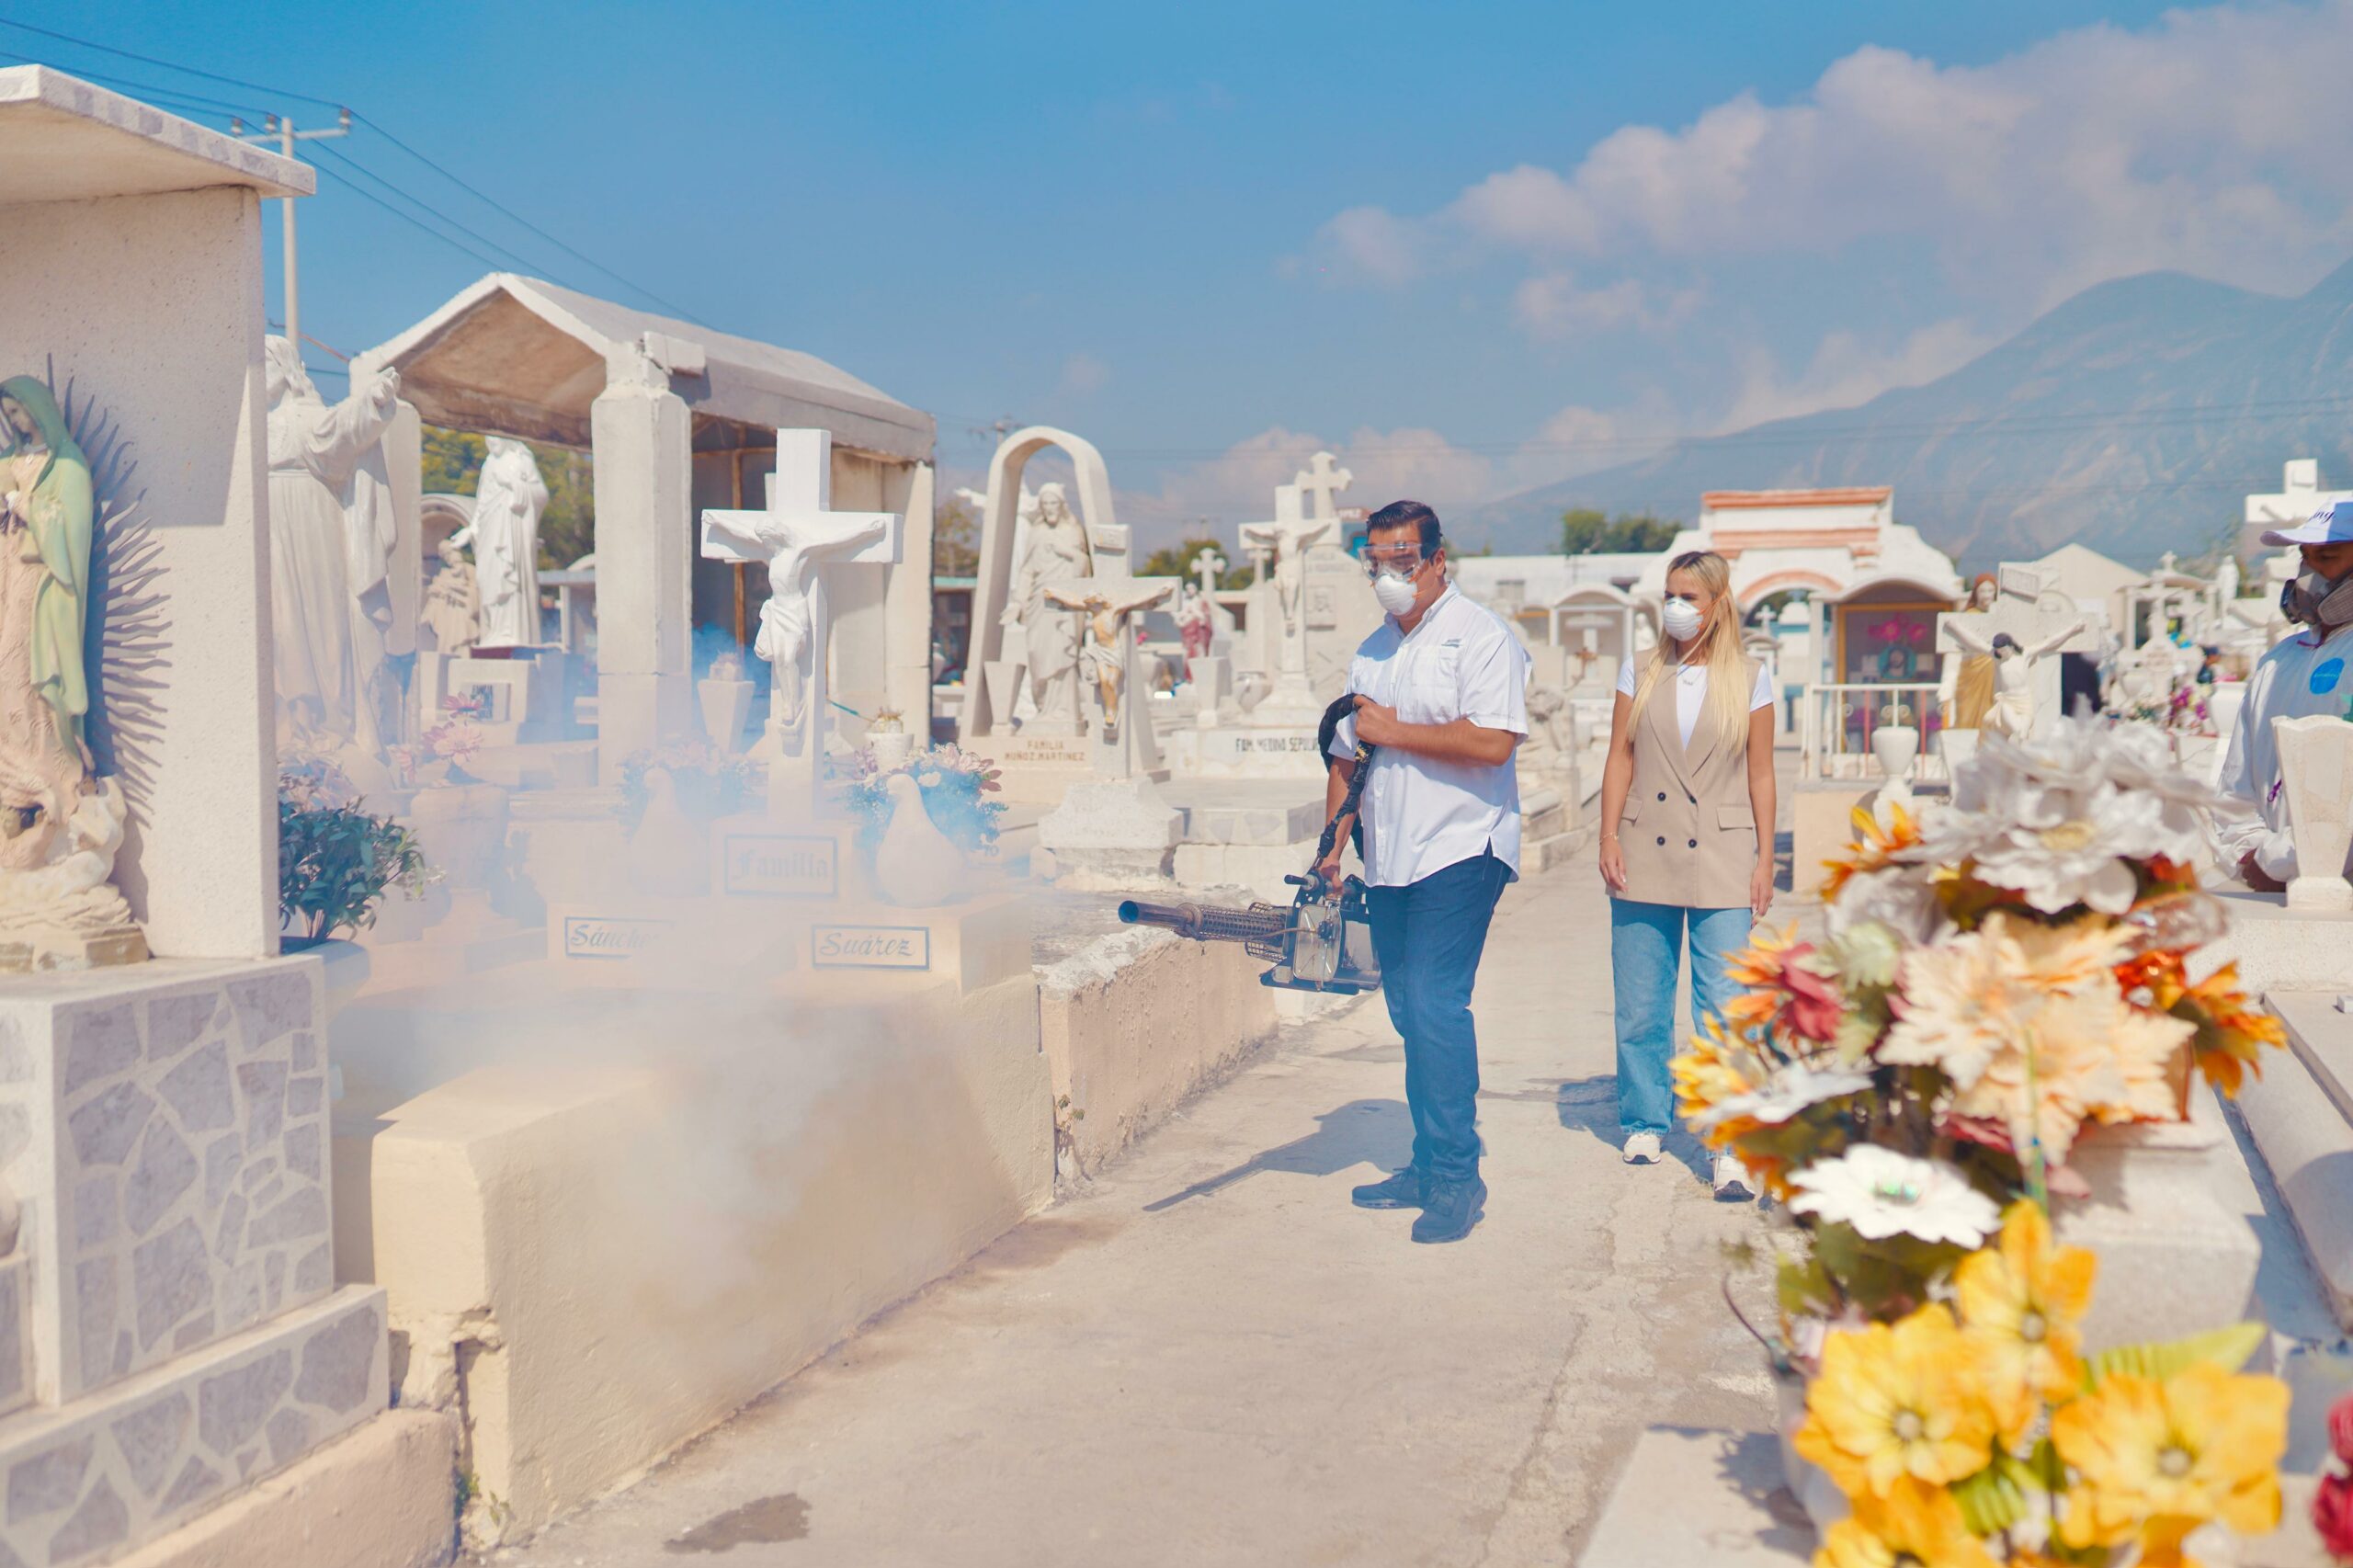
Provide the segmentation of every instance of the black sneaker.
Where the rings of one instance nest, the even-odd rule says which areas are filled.
[[[1419,1244],[1455,1242],[1467,1236],[1483,1213],[1487,1189],[1483,1182],[1475,1176],[1467,1179],[1435,1180],[1428,1184],[1422,1205],[1424,1210],[1412,1226],[1411,1240]]]
[[[1352,1188],[1351,1198],[1356,1206],[1370,1209],[1388,1210],[1420,1207],[1423,1201],[1424,1185],[1422,1175],[1416,1167],[1408,1165],[1383,1180]]]

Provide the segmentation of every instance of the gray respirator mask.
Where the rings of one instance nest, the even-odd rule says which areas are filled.
[[[2293,623],[2329,630],[2353,623],[2353,571],[2333,580],[2316,570],[2306,570],[2282,586],[2279,603],[2282,613]]]

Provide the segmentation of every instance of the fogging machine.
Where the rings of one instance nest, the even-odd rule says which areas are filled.
[[[1300,889],[1289,907],[1260,901],[1242,909],[1194,903],[1166,904],[1128,900],[1118,905],[1120,922],[1162,926],[1196,940],[1240,942],[1253,957],[1270,963],[1260,983],[1272,987],[1350,995],[1380,988],[1381,970],[1371,939],[1365,885],[1359,877],[1347,876],[1333,888],[1313,869],[1305,876],[1286,876],[1284,881]],[[1359,741],[1354,747],[1354,768],[1342,801],[1322,831],[1313,864],[1321,867],[1333,851],[1340,822],[1356,814],[1375,748]],[[1319,751],[1327,756],[1337,722],[1354,710],[1352,694],[1332,703],[1319,727]]]

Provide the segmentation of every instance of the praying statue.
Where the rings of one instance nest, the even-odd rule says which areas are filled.
[[[324,403],[287,338],[272,335],[266,341],[272,633],[279,751],[331,755],[346,764],[380,754],[383,744],[354,653],[354,622],[362,612],[356,597],[371,585],[354,583],[353,562],[373,553],[359,549],[359,530],[374,544],[377,528],[372,486],[356,520],[350,514],[356,477],[392,421],[399,391],[398,373],[389,369],[355,376],[351,393],[334,406]]]
[[[1028,532],[1026,551],[1017,569],[1003,622],[1022,628],[1031,695],[1040,720],[1059,720],[1074,713],[1082,635],[1077,620],[1061,611],[1048,593],[1050,585],[1094,575],[1092,554],[1084,523],[1067,504],[1063,485],[1049,482],[1038,491],[1038,514]]]
[[[537,575],[538,530],[551,495],[528,446],[517,440],[492,437],[478,480],[472,518],[456,540],[472,547],[480,604],[480,647],[497,648],[537,645],[540,641],[540,596]]]

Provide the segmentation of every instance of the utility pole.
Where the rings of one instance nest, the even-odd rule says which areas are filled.
[[[232,119],[232,132],[244,140],[267,142],[275,139],[283,156],[293,161],[298,142],[347,136],[350,131],[351,111],[340,108],[336,126],[331,129],[297,130],[288,116],[266,116],[262,132],[246,132],[242,119]],[[287,337],[300,357],[301,341],[299,321],[297,232],[294,198],[282,199],[284,325]]]

